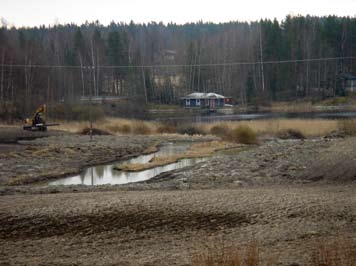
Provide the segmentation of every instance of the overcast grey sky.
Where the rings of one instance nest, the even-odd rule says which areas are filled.
[[[112,21],[121,22],[119,21],[128,22],[131,20],[138,22],[162,21],[166,23],[173,21],[181,24],[187,22],[195,22],[199,20],[217,22],[224,22],[234,20],[252,21],[262,18],[276,18],[281,20],[288,14],[298,15],[299,14],[323,15],[356,16],[356,0],[236,0],[118,0],[63,0],[59,1],[43,0],[0,0],[0,16],[16,26],[32,26],[44,24],[48,25],[56,23],[64,23],[73,22],[78,24],[98,19],[102,24],[107,24]]]

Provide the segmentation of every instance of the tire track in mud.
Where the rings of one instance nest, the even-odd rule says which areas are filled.
[[[0,239],[17,239],[40,238],[69,234],[76,235],[74,234],[88,235],[111,231],[118,231],[122,230],[132,232],[153,232],[178,233],[184,231],[214,231],[226,228],[238,227],[250,223],[250,219],[246,215],[235,212],[226,212],[222,213],[214,212],[200,212],[148,211],[141,212],[133,211],[113,211],[111,212],[75,216],[55,217],[47,216],[19,217],[8,215],[0,215]]]

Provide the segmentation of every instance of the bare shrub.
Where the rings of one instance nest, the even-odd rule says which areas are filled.
[[[305,137],[303,133],[300,130],[296,129],[282,129],[284,130],[280,130],[277,134],[277,138],[278,137],[282,139],[305,139]]]
[[[257,142],[257,135],[250,127],[243,125],[237,127],[232,130],[231,131],[228,137],[228,138],[230,141],[244,144],[256,144]]]
[[[181,134],[194,135],[206,135],[206,132],[204,130],[197,126],[191,124],[187,124],[185,125],[179,126],[177,129],[177,133]]]

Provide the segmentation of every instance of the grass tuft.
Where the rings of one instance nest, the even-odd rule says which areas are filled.
[[[237,127],[232,130],[231,131],[228,136],[228,140],[232,141],[233,142],[245,144],[256,144],[257,142],[257,135],[250,127],[243,125]]]

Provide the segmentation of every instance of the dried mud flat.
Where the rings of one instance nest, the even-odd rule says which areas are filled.
[[[123,186],[103,186],[98,188],[78,187],[64,187],[53,189],[31,185],[23,186],[0,186],[0,261],[0,265],[190,265],[192,254],[210,244],[245,244],[255,238],[260,244],[265,256],[277,257],[281,265],[308,265],[310,256],[317,244],[339,236],[356,242],[356,181],[356,138],[346,138],[337,140],[271,141],[242,151],[226,153],[192,167],[165,174],[148,182]],[[137,147],[130,153],[126,152],[125,156],[141,152],[157,139],[153,137],[123,137],[101,136],[93,149],[79,157],[77,152],[71,154],[79,166],[89,159],[98,162],[100,154],[114,154],[121,158],[115,151],[132,151],[126,147]],[[60,156],[67,149],[86,149],[85,137],[77,136],[53,137],[27,142],[21,142],[20,146],[44,149],[56,144]],[[52,150],[47,153],[48,162],[65,170],[69,163],[64,159],[49,159],[56,151]],[[21,163],[29,163],[30,154],[24,157],[22,148],[16,148],[10,152],[18,155]],[[0,161],[1,180],[12,180],[2,175],[9,172],[6,158]],[[18,165],[16,159],[9,159],[13,164]],[[177,140],[178,136],[164,137]]]
[[[316,243],[335,236],[356,239],[356,208],[355,187],[325,185],[312,187],[298,186],[291,188],[279,187],[175,191],[158,191],[66,193],[59,194],[2,196],[0,203],[0,265],[189,265],[191,256],[197,248],[220,241],[225,244],[242,243],[252,239],[258,240],[269,255],[278,256],[281,265],[307,265],[309,255]]]

